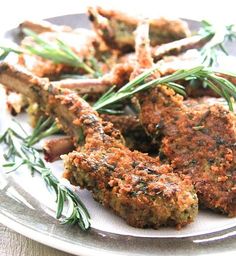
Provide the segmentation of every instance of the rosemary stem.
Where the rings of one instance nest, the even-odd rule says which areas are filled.
[[[199,72],[203,69],[203,66],[199,66],[188,70],[181,70],[174,73],[174,74],[163,77],[158,78],[150,81],[141,85],[139,84],[144,81],[144,79],[148,77],[156,68],[152,68],[152,69],[144,73],[144,75],[139,76],[134,80],[133,80],[126,85],[125,88],[123,87],[115,93],[108,97],[103,101],[93,106],[95,110],[98,110],[103,108],[108,105],[116,103],[130,97],[136,93],[146,89],[150,88],[159,84],[166,84],[183,79],[192,75],[192,76]],[[131,82],[134,81],[134,83]]]
[[[38,142],[43,139],[59,132],[60,131],[60,127],[59,129],[56,123],[54,123],[50,128],[45,131],[41,132],[38,136],[32,136],[32,138],[28,141],[27,145],[29,146],[33,146],[34,145]]]
[[[62,224],[78,224],[80,228],[84,231],[88,230],[90,227],[90,216],[86,208],[79,198],[77,194],[68,187],[60,182],[60,181],[45,164],[38,151],[29,144],[34,144],[36,140],[41,139],[41,136],[34,136],[41,132],[43,133],[43,136],[50,135],[59,129],[57,128],[55,123],[44,132],[43,130],[50,122],[49,118],[44,121],[44,118],[40,118],[38,123],[35,128],[33,139],[29,140],[30,136],[22,137],[17,132],[10,128],[0,137],[0,143],[4,143],[8,148],[8,152],[4,156],[8,163],[5,164],[4,167],[12,169],[6,173],[9,173],[15,171],[20,167],[24,165],[30,169],[32,174],[35,172],[39,173],[49,188],[55,190],[57,207],[56,214],[56,218],[62,220]],[[70,214],[66,213],[66,217],[63,217],[63,212],[65,208],[65,202],[69,203],[68,204]]]
[[[92,75],[94,75],[96,72],[90,67],[86,64],[84,63],[79,63],[78,61],[77,67],[82,68],[88,73]]]

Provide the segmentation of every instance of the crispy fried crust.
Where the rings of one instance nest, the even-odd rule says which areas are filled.
[[[125,62],[126,63],[121,63],[115,64],[109,73],[104,75],[102,79],[103,83],[104,83],[111,86],[115,85],[118,87],[120,87],[124,85],[128,82],[129,82],[130,76],[133,71],[133,66],[131,63]]]
[[[140,121],[137,116],[133,115],[113,115],[103,114],[99,116],[101,117],[103,121],[106,121],[112,123],[116,129],[118,129],[124,137],[125,141],[125,145],[130,149],[133,150],[137,150],[141,152],[148,153],[155,155],[157,154],[157,152],[158,144],[153,141],[151,136],[147,135]]]
[[[109,47],[119,49],[125,52],[134,49],[134,38],[133,33],[141,19],[135,17],[129,16],[127,14],[120,12],[116,10],[106,10],[100,7],[89,7],[88,10],[89,18],[93,25],[93,27],[96,32],[106,43]],[[190,35],[190,32],[186,23],[178,19],[173,20],[160,17],[161,18],[151,19],[150,22],[150,35],[151,45],[154,46],[165,43],[184,38]]]
[[[160,165],[158,160],[136,151],[133,152],[128,149],[119,141],[112,136],[108,136],[102,125],[101,119],[97,117],[91,108],[81,110],[78,101],[76,107],[80,113],[80,117],[75,122],[82,127],[85,137],[85,145],[81,152],[72,152],[64,159],[66,168],[65,177],[69,179],[72,183],[91,190],[95,199],[104,205],[113,209],[117,214],[126,219],[129,224],[136,227],[148,227],[157,228],[163,225],[176,225],[180,227],[187,224],[193,217],[196,213],[196,204],[197,200],[192,190],[191,182],[187,179],[173,175],[168,165]]]
[[[181,178],[171,173],[168,165],[159,165],[159,161],[139,153],[129,151],[122,146],[106,143],[106,145],[97,147],[94,140],[90,146],[96,147],[97,150],[91,150],[83,152],[73,152],[64,158],[66,171],[65,175],[72,183],[91,190],[95,199],[105,206],[111,208],[131,225],[136,227],[145,228],[149,227],[154,228],[165,225],[174,225],[179,228],[192,221],[195,217],[197,210],[197,200],[196,196],[192,191],[192,186],[190,180]]]
[[[126,115],[122,116],[118,115],[113,115],[103,114],[99,116],[102,118],[105,127],[108,123],[112,123],[117,130],[119,130],[124,137],[125,141],[125,145],[132,150],[139,150],[140,152],[151,153],[156,155],[156,150],[158,145],[152,142],[152,138],[146,134],[139,120],[136,116],[130,115]],[[45,142],[43,149],[45,160],[49,162],[53,162],[59,159],[61,155],[66,154],[72,151],[75,147],[72,138],[68,136],[63,136],[63,137],[51,139]]]
[[[71,91],[65,90],[61,90],[57,88],[52,87],[47,79],[43,79],[36,76],[20,66],[13,66],[3,62],[0,65],[0,83],[10,90],[15,91],[24,95],[28,99],[30,103],[37,103],[41,111],[47,114],[51,115],[59,120],[63,130],[73,137],[77,141],[80,137],[79,135],[80,133],[78,128],[79,127],[72,123],[75,117],[72,110],[68,109],[62,104],[60,104],[60,100],[56,97],[61,94],[69,96]]]
[[[46,113],[58,118],[59,121],[65,131],[73,136],[77,141],[83,137],[83,146],[80,146],[79,151],[75,151],[66,156],[64,160],[66,170],[64,176],[69,179],[72,183],[88,189],[92,191],[94,198],[107,207],[109,207],[130,224],[136,227],[148,227],[157,228],[163,225],[174,225],[179,228],[194,220],[196,216],[198,207],[198,201],[190,180],[184,176],[172,173],[172,168],[168,165],[160,165],[159,160],[136,151],[133,152],[124,146],[120,133],[114,129],[111,123],[104,123],[93,109],[81,98],[76,94],[68,91],[58,90],[44,80],[38,78],[29,73],[21,71],[3,62],[0,66],[0,82],[6,87],[24,94],[30,97],[37,102]]]
[[[199,104],[193,101],[183,101],[182,97],[177,95],[171,90],[163,86],[160,86],[145,93],[140,97],[141,113],[141,119],[149,134],[161,138],[161,156],[168,159],[176,172],[186,174],[190,176],[196,189],[201,204],[205,207],[223,212],[231,216],[236,216],[236,173],[235,169],[236,161],[236,150],[235,146],[236,142],[235,119],[235,115],[230,112],[221,104],[210,104],[203,101]]]

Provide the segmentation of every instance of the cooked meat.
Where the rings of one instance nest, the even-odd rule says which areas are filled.
[[[127,83],[133,70],[133,66],[132,65],[128,63],[123,63],[125,64],[116,64],[111,70],[111,71],[100,78],[96,78],[72,79],[65,79],[57,81],[52,82],[53,86],[55,86],[59,88],[64,88],[74,90],[81,95],[87,94],[90,96],[98,96],[110,89],[112,86],[116,86],[116,88],[119,88]]]
[[[136,227],[145,228],[149,227],[156,228],[165,225],[177,225],[179,228],[188,223],[195,217],[197,205],[197,200],[188,179],[178,178],[170,170],[168,165],[159,166],[159,161],[144,154],[130,151],[121,144],[116,143],[105,136],[100,141],[92,131],[91,137],[86,133],[87,140],[85,148],[82,152],[72,152],[64,159],[66,168],[65,177],[69,179],[72,183],[88,189],[92,191],[94,198],[105,206],[111,208],[129,224]],[[92,121],[88,118],[86,122]]]
[[[150,40],[149,35],[150,25],[147,19],[142,21],[140,21],[134,33],[135,37],[135,50],[136,60],[138,67],[135,68],[148,68],[152,66],[153,64],[153,59],[151,55]]]
[[[40,109],[37,111],[42,111],[60,119],[60,124],[65,132],[66,131],[74,138],[78,138],[79,131],[77,126],[73,124],[73,118],[72,111],[68,111],[63,105],[57,104],[53,99],[57,96],[53,96],[54,91],[53,91],[48,79],[43,79],[35,76],[24,68],[20,66],[12,66],[7,63],[3,62],[0,65],[0,83],[4,85],[8,90],[15,91],[25,96],[32,105],[36,105]],[[56,89],[54,90],[60,91],[60,89]]]
[[[156,228],[171,222],[180,227],[189,221],[189,207],[184,206],[187,216],[183,215],[183,211],[179,209],[178,203],[176,203],[179,199],[189,205],[191,197],[191,212],[193,211],[192,207],[195,200],[187,188],[188,193],[178,199],[178,194],[186,193],[186,189],[189,185],[189,181],[184,180],[185,193],[182,187],[178,188],[174,187],[183,185],[181,179],[176,180],[169,171],[167,166],[158,164],[158,160],[136,151],[133,152],[129,150],[118,140],[112,136],[109,136],[110,132],[104,127],[101,120],[93,110],[77,99],[75,100],[68,96],[64,103],[71,108],[75,108],[76,113],[80,114],[74,123],[81,125],[85,138],[85,143],[83,148],[79,151],[70,153],[64,160],[66,169],[65,177],[69,179],[74,184],[92,190],[94,198],[105,206],[110,207],[119,215],[125,219],[129,224],[138,227],[151,227]],[[168,195],[160,196],[165,191],[156,193],[154,191],[161,188],[173,191]],[[173,210],[173,204],[175,205]]]
[[[116,10],[106,10],[100,7],[89,7],[88,10],[89,18],[92,23],[93,27],[96,32],[106,43],[109,47],[119,49],[125,52],[129,51],[134,49],[134,38],[133,33],[141,19],[135,17],[129,16],[127,14],[120,12]],[[188,28],[187,23],[178,19],[172,20],[161,17],[154,19],[150,19],[150,33],[151,45],[154,46],[184,38],[190,35],[190,32]]]
[[[36,75],[40,77],[47,77],[51,79],[55,79],[58,76],[63,73],[72,73],[76,70],[63,64],[57,64],[50,60],[41,58],[41,57],[35,55],[21,54],[20,56],[19,54],[18,64],[23,66],[29,70],[31,72]]]
[[[158,146],[157,144],[152,142],[152,137],[147,135],[137,116],[131,115],[115,115],[101,114],[100,116],[105,123],[107,122],[112,123],[115,128],[121,132],[125,140],[125,144],[129,149],[134,150],[139,150],[140,152],[151,153],[156,155],[156,150]],[[49,162],[53,162],[59,159],[61,155],[66,154],[72,151],[75,147],[72,138],[68,136],[64,136],[59,138],[49,140],[45,142],[43,149],[45,157],[45,160]]]
[[[156,62],[166,56],[173,55],[179,55],[179,54],[191,49],[198,49],[203,47],[212,37],[213,36],[209,36],[203,37],[199,35],[196,35],[194,36],[182,39],[168,43],[157,46],[152,49],[152,56],[154,60],[154,62]]]
[[[114,115],[102,114],[99,116],[103,119],[104,124],[108,122],[113,124],[114,127],[121,132],[125,139],[126,146],[132,150],[140,148],[142,152],[147,152],[152,149],[152,150],[156,149],[156,145],[152,145],[150,137],[147,136],[137,117],[132,115],[126,115],[120,116]],[[64,137],[50,139],[44,143],[43,149],[46,161],[51,162],[60,159],[60,155],[67,154],[72,151],[75,147],[72,138],[68,136],[62,136]],[[144,141],[141,144],[140,141]]]
[[[67,154],[75,149],[72,138],[68,136],[63,136],[63,137],[51,139],[46,141],[43,147],[44,156],[46,161],[51,162],[53,162],[60,159],[60,156],[64,154]]]
[[[137,116],[133,115],[113,115],[103,114],[99,116],[103,119],[101,120],[107,121],[113,124],[115,128],[119,130],[123,136],[125,140],[125,144],[129,149],[133,150],[137,150],[141,152],[148,153],[155,155],[157,154],[157,152],[158,144],[152,140],[152,137],[147,135]]]
[[[235,147],[236,141],[235,120],[235,115],[227,110],[222,104],[208,104],[210,103],[193,104],[193,101],[183,101],[183,98],[164,86],[160,86],[150,91],[144,92],[140,98],[141,114],[140,118],[148,133],[154,137],[158,135],[161,142],[161,157],[170,162],[175,172],[189,175],[193,182],[201,204],[205,207],[223,212],[231,216],[236,216],[236,173],[235,169],[236,161],[236,151]]]
[[[134,34],[135,36],[135,61],[133,64],[134,68],[132,73],[130,76],[130,81],[144,71],[152,67],[153,65],[153,59],[151,55],[149,32],[150,25],[147,20],[142,20],[138,25],[136,30]],[[158,69],[153,76],[160,76],[160,73]]]
[[[81,95],[86,94],[92,95],[93,94],[100,94],[106,92],[110,87],[111,89],[111,84],[107,84],[101,79],[91,79],[87,78],[89,79],[65,79],[53,82],[52,83],[54,87],[68,89],[76,91],[77,93]]]
[[[128,133],[130,129],[130,131],[137,130],[140,125],[140,123],[138,117],[134,115],[117,115],[101,114],[100,116],[102,119],[104,121],[113,123],[113,124],[117,130],[118,129],[121,133],[121,134]]]
[[[9,111],[12,115],[16,115],[23,111],[24,110],[28,104],[28,102],[25,97],[18,93],[9,91],[7,93],[7,106]]]
[[[112,68],[110,72],[104,75],[100,78],[94,78],[72,79],[65,79],[57,81],[52,82],[53,86],[57,87],[58,88],[64,88],[73,90],[77,92],[78,94],[83,95],[88,94],[89,98],[96,99],[111,88],[112,86],[116,86],[116,88],[119,88],[127,83],[133,70],[133,66],[128,63],[124,63],[126,64],[117,64]]]
[[[94,45],[93,45],[96,40],[96,36],[92,31],[84,29],[79,29],[76,33],[58,32],[49,32],[41,33],[40,36],[42,39],[48,42],[55,42],[55,40],[61,40],[71,47],[71,48],[84,62],[88,62],[88,65],[92,65],[89,62],[89,58],[93,56],[95,53]],[[75,68],[65,64],[57,64],[50,60],[34,55],[23,54],[19,56],[19,63],[27,68],[31,72],[40,77],[45,77],[54,78],[63,73],[71,73],[75,72],[80,74],[84,74],[84,70],[79,68]],[[21,44],[23,48],[27,45],[34,46],[34,42],[32,42],[32,37],[25,37]]]
[[[140,119],[148,134],[152,136],[155,141],[160,141],[160,153],[161,159],[165,158],[171,165],[175,172],[188,175],[192,180],[195,187],[201,204],[208,208],[215,209],[228,214],[230,216],[236,216],[236,173],[234,169],[236,161],[236,148],[235,115],[228,111],[224,105],[202,100],[194,100],[184,101],[182,96],[176,95],[174,91],[164,86],[158,86],[155,88],[141,93],[137,96],[140,107]],[[148,45],[147,32],[148,26],[144,23],[139,25],[136,35],[136,55],[139,56],[136,69],[131,76],[136,76],[142,70],[152,66],[152,61]],[[152,76],[157,76],[160,74],[156,73]],[[141,27],[145,28],[144,30],[138,29]]]
[[[190,50],[186,52],[177,56],[166,56],[161,60],[156,63],[157,66],[161,76],[169,75],[172,74],[178,70],[183,69],[188,69],[197,66],[202,65],[202,61],[201,56],[199,51],[195,50]],[[195,81],[180,81],[180,84],[184,85],[188,96],[190,97],[194,97],[195,98],[205,96],[218,97],[220,96],[213,91],[213,90],[208,87],[204,86],[201,81],[197,80],[193,80]],[[216,74],[225,78],[231,82],[236,85],[236,78],[233,76],[229,74]]]
[[[133,72],[133,66],[132,64],[127,62],[127,63],[118,64],[114,65],[110,72],[105,75],[104,75],[103,79],[102,79],[104,83],[112,85],[117,85],[115,86],[120,87],[124,85],[129,81],[131,73]]]
[[[75,93],[68,91],[59,90],[48,83],[48,81],[38,78],[27,72],[24,72],[5,63],[0,63],[0,82],[6,87],[24,94],[32,100],[38,102],[44,111],[58,119],[63,129],[77,141],[82,139],[84,143],[79,148],[80,151],[74,151],[64,158],[66,170],[64,176],[69,179],[72,183],[88,189],[92,191],[94,198],[105,206],[111,208],[131,225],[137,227],[148,227],[157,228],[163,225],[174,225],[179,228],[193,221],[197,213],[198,204],[196,195],[189,179],[182,175],[172,173],[172,168],[168,165],[160,165],[159,160],[146,155],[137,151],[131,152],[122,142],[121,134],[109,123],[104,124],[95,111],[81,98]]]
[[[46,21],[24,20],[19,26],[21,30],[25,29],[29,29],[29,30],[33,31],[38,34],[45,32],[68,32],[72,31],[72,28],[68,26],[62,26],[56,25]]]

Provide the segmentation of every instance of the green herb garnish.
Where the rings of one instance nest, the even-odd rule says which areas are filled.
[[[61,40],[58,39],[54,42],[48,42],[42,39],[42,38],[32,31],[27,29],[22,30],[26,35],[31,37],[33,40],[35,44],[34,46],[30,45],[25,45],[24,47],[32,54],[37,55],[43,58],[51,60],[55,63],[60,63],[68,65],[74,67],[76,67],[84,69],[87,73],[97,76],[97,72],[94,70],[79,57],[66,43]]]
[[[200,53],[202,57],[202,63],[206,66],[215,66],[219,64],[218,61],[218,56],[220,51],[224,53],[225,55],[229,55],[225,47],[225,43],[234,41],[236,38],[236,32],[233,24],[228,25],[220,27],[214,27],[213,25],[206,21],[202,21],[202,26],[200,30],[199,29],[199,34],[203,36],[203,37],[207,36],[212,35],[212,37],[210,41],[204,46],[200,49]]]
[[[236,88],[231,82],[224,78],[217,75],[213,69],[202,66],[199,66],[191,69],[179,70],[172,74],[162,77],[157,78],[147,82],[144,80],[149,77],[157,68],[157,66],[141,74],[121,88],[116,92],[114,91],[114,87],[112,88],[99,99],[93,106],[95,110],[100,111],[111,107],[115,103],[120,102],[135,95],[137,93],[151,88],[160,84],[165,85],[174,90],[180,94],[185,95],[184,87],[176,82],[180,80],[193,80],[198,79],[205,83],[205,85],[210,88],[227,101],[230,110],[233,111],[233,102],[232,98],[236,99]],[[236,77],[236,74],[229,73],[232,77],[232,75]],[[216,71],[219,73],[221,71]],[[228,73],[222,72],[224,74]]]
[[[58,179],[45,164],[38,151],[32,146],[41,139],[56,132],[58,132],[58,128],[55,128],[55,123],[50,119],[43,120],[41,117],[36,127],[36,128],[29,137],[24,130],[20,125],[23,135],[19,134],[13,128],[8,128],[4,134],[0,138],[0,143],[7,145],[8,151],[4,155],[5,160],[8,161],[3,167],[10,168],[9,172],[16,171],[19,167],[24,166],[28,167],[32,173],[38,172],[44,180],[49,188],[55,191],[57,199],[56,198],[57,205],[56,218],[61,220],[63,224],[78,224],[81,229],[85,231],[90,228],[90,216],[85,206],[79,198],[77,194],[68,187],[61,183]],[[67,205],[69,214],[65,217],[63,217],[63,211]]]
[[[22,54],[22,51],[8,47],[0,46],[0,61],[5,59],[11,52],[18,54]]]
[[[31,135],[27,137],[26,137],[25,141],[26,141],[28,146],[32,146],[34,145],[42,139],[57,133],[60,132],[60,129],[54,119],[50,117],[46,118],[44,117],[40,117]]]

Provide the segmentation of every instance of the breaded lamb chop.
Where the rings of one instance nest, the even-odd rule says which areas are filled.
[[[158,138],[161,142],[161,156],[170,162],[176,172],[189,175],[193,182],[199,198],[200,204],[205,207],[223,212],[231,216],[236,216],[236,173],[235,169],[236,161],[236,151],[235,146],[236,142],[235,129],[235,115],[229,111],[226,107],[221,104],[213,104],[205,103],[192,105],[192,102],[184,101],[180,95],[176,95],[173,90],[169,89],[164,86],[160,86],[142,94],[140,99],[141,115],[141,120],[148,133],[154,137],[158,136]]]
[[[141,19],[136,17],[130,16],[122,12],[115,10],[107,10],[101,7],[89,7],[88,10],[89,18],[92,23],[93,27],[96,32],[105,42],[110,48],[115,48],[120,50],[126,52],[130,51],[134,49],[135,42],[133,33]],[[168,19],[161,17],[154,19],[150,19],[150,33],[151,45],[154,46],[184,38],[189,36],[190,34],[187,23],[178,19]]]
[[[132,226],[143,228],[147,227],[156,228],[165,225],[173,225],[179,228],[189,223],[196,217],[198,205],[198,201],[190,180],[183,175],[176,174],[172,172],[172,168],[168,165],[161,165],[158,159],[136,151],[130,151],[122,142],[122,138],[119,132],[113,128],[112,124],[108,122],[104,123],[95,111],[81,98],[76,93],[55,88],[47,81],[39,78],[24,70],[13,67],[5,63],[0,63],[0,82],[7,88],[18,91],[39,104],[42,110],[58,119],[59,123],[67,133],[73,137],[75,142],[83,140],[83,144],[79,146],[78,151],[75,151],[64,157],[65,169],[64,176],[70,180],[74,185],[78,185],[91,191],[95,199],[105,206],[112,209]]]
[[[125,144],[129,149],[133,150],[137,150],[145,153],[149,153],[153,155],[157,155],[158,144],[153,142],[152,137],[147,135],[137,116],[133,115],[117,115],[101,114],[100,116],[104,122],[108,122],[113,124],[114,128],[120,131],[125,140]],[[60,159],[60,155],[67,154],[73,150],[75,146],[71,137],[67,136],[62,136],[64,137],[50,139],[46,141],[43,147],[44,155],[46,161],[52,162]]]
[[[223,212],[231,216],[236,216],[236,173],[235,169],[236,163],[236,133],[235,128],[236,118],[234,114],[227,109],[221,100],[208,98],[184,100],[182,96],[178,95],[172,90],[160,84],[159,86],[141,93],[137,96],[140,107],[140,119],[145,129],[155,140],[160,141],[160,155],[162,160],[166,160],[173,167],[175,172],[185,174],[191,178],[196,189],[200,204],[208,208]],[[147,25],[144,23],[139,26],[136,33],[136,53],[138,61],[136,68],[131,76],[136,76],[140,71],[153,65],[150,52],[149,41],[147,30]],[[156,77],[161,74],[156,73],[152,76]]]

